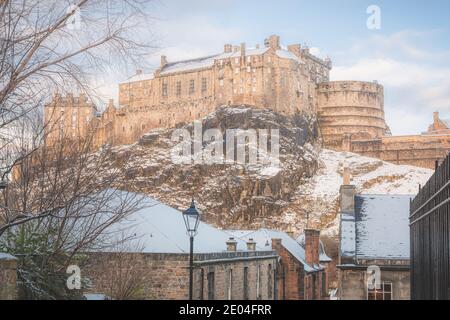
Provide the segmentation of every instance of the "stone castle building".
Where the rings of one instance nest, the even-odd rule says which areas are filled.
[[[407,164],[434,168],[436,160],[442,159],[450,149],[450,122],[442,121],[435,113],[435,122],[426,133],[420,135],[393,137],[385,121],[383,87],[376,82],[344,81],[329,82],[329,74],[332,67],[331,59],[321,59],[311,54],[308,48],[297,44],[281,47],[279,36],[271,35],[262,47],[248,48],[244,42],[239,46],[225,45],[222,53],[190,60],[171,62],[163,55],[160,66],[154,73],[146,74],[140,71],[126,81],[119,84],[119,103],[117,107],[112,100],[102,114],[97,113],[94,105],[84,96],[57,96],[45,109],[45,117],[47,124],[47,143],[51,144],[63,138],[84,138],[88,132],[94,132],[94,145],[99,146],[106,144],[116,145],[134,143],[145,133],[154,128],[172,128],[179,124],[200,119],[223,105],[239,105],[244,104],[271,110],[287,115],[302,113],[317,114],[325,146],[332,149],[350,151],[400,164]]]

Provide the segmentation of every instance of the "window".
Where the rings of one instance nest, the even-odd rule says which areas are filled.
[[[227,298],[228,300],[232,300],[232,293],[233,275],[233,270],[231,269],[229,269],[228,276],[227,293]]]
[[[270,263],[268,266],[268,298],[269,300],[273,298],[273,279],[272,266]]]
[[[245,300],[249,300],[248,276],[248,267],[244,267],[243,280],[243,299]]]
[[[209,272],[207,276],[208,286],[208,300],[214,300],[214,295],[215,285],[214,283],[215,279],[214,272]]]
[[[240,60],[239,58],[235,58],[235,64],[239,64]]]
[[[235,74],[237,74],[241,71],[240,70],[239,68],[235,68]]]
[[[195,92],[195,82],[194,80],[190,80],[189,87],[189,93],[192,94]]]
[[[199,293],[198,291],[199,299],[199,300],[203,300],[204,298],[204,269],[200,269],[200,272],[198,281]]]
[[[249,66],[247,66],[247,72],[250,73],[251,71],[251,67]]]
[[[247,56],[247,63],[250,63],[251,61],[251,56]]]
[[[327,276],[326,272],[322,272],[322,296],[327,296],[328,291],[327,284]]]
[[[221,79],[219,80],[219,84],[221,87],[224,86],[224,81],[225,80]]]
[[[167,82],[163,82],[162,87],[162,95],[163,97],[167,97],[168,93],[168,86]]]
[[[390,282],[383,282],[378,286],[373,287],[375,288],[369,288],[368,286],[367,293],[367,299],[370,300],[391,300],[393,299],[392,294],[392,283]]]
[[[256,288],[256,299],[259,300],[261,299],[260,289],[261,273],[261,269],[260,265],[258,265],[257,270]]]
[[[206,78],[202,78],[201,89],[202,92],[206,92],[207,90],[207,80]]]
[[[181,86],[181,81],[177,81],[176,86],[176,95],[179,96],[181,95],[181,89],[182,91]]]

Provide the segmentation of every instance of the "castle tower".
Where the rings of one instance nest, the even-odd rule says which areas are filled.
[[[348,143],[345,138],[353,140],[367,140],[380,138],[386,134],[388,128],[385,122],[384,109],[384,102],[383,87],[375,82],[345,81],[337,81],[335,82],[325,82],[318,85],[317,94],[317,108],[319,115],[320,124],[325,146],[338,150],[342,150],[344,141],[347,144],[345,148],[348,149]]]

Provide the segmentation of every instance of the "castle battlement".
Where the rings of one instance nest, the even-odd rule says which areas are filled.
[[[48,132],[47,142],[51,143],[66,138],[81,138],[95,128],[95,145],[107,144],[117,145],[134,143],[144,134],[154,128],[172,128],[180,124],[200,119],[224,105],[250,105],[257,108],[268,109],[288,116],[300,113],[318,114],[320,129],[325,147],[341,150],[353,151],[363,154],[370,149],[366,155],[374,155],[383,159],[381,152],[390,135],[390,130],[385,121],[383,86],[376,82],[352,81],[328,81],[332,63],[330,59],[322,59],[311,54],[309,48],[296,44],[282,46],[278,35],[272,35],[265,39],[264,46],[247,47],[246,42],[239,45],[225,44],[222,53],[180,61],[170,61],[170,57],[161,56],[159,69],[152,73],[145,73],[141,70],[119,85],[119,99],[117,109],[111,101],[105,112],[98,114],[94,105],[84,96],[75,97],[71,95],[65,97],[57,96],[45,109],[45,117],[53,131]],[[435,154],[440,156],[448,150],[448,134],[443,139],[429,138],[434,147],[442,151]],[[428,134],[447,133],[446,122],[436,119]],[[420,166],[435,167],[431,160],[420,160]],[[414,156],[408,155],[402,163],[414,164]],[[426,144],[427,138],[419,138],[420,144]]]

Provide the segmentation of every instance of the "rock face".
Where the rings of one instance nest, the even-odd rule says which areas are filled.
[[[359,193],[386,194],[416,194],[419,184],[427,181],[432,174],[432,170],[388,163],[377,159],[365,157],[350,153],[321,149],[315,119],[300,115],[291,118],[269,111],[243,106],[241,107],[223,107],[203,119],[202,124],[203,133],[208,129],[218,128],[225,133],[227,129],[280,129],[280,167],[268,165],[212,164],[175,164],[170,157],[171,151],[177,143],[171,140],[173,130],[161,130],[149,132],[135,144],[113,148],[111,162],[104,165],[119,168],[124,180],[133,179],[133,184],[126,187],[134,191],[143,192],[179,210],[184,210],[190,203],[190,199],[194,196],[203,212],[202,220],[219,227],[247,229],[257,228],[262,226],[283,230],[293,227],[294,234],[299,234],[306,227],[320,228],[323,234],[334,239],[337,234],[339,221],[337,211],[340,186],[344,167],[349,167]],[[192,132],[193,125],[189,124],[183,127]],[[205,147],[210,144],[203,142]]]
[[[305,115],[298,115],[290,118],[267,110],[255,109],[245,106],[238,107],[222,107],[202,120],[203,133],[209,129],[219,129],[225,134],[228,129],[256,130],[261,129],[279,129],[279,166],[260,163],[243,165],[238,163],[194,164],[177,164],[172,161],[171,151],[178,142],[171,139],[173,130],[163,130],[153,131],[145,135],[136,144],[113,148],[112,165],[121,169],[125,179],[131,178],[138,183],[131,187],[135,190],[148,194],[169,205],[182,210],[186,208],[190,202],[190,198],[194,196],[203,212],[202,219],[217,226],[231,228],[235,227],[246,228],[262,226],[264,220],[270,225],[273,218],[281,215],[290,202],[301,181],[313,176],[318,166],[317,155],[318,130],[316,120]],[[189,124],[182,127],[192,133],[195,125]],[[203,142],[204,147],[208,146],[209,142]]]

